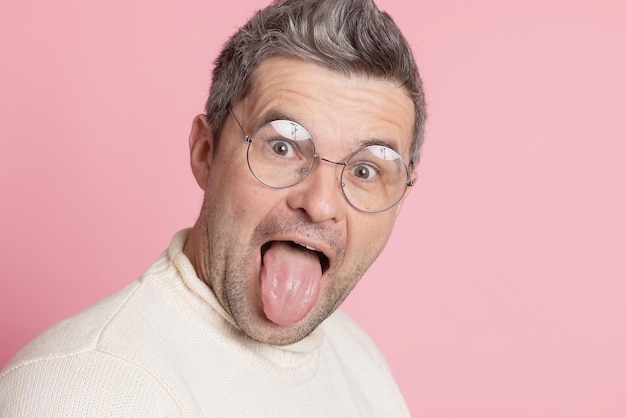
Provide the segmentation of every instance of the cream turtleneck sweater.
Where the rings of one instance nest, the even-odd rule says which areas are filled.
[[[298,343],[281,347],[265,345],[250,339],[241,332],[220,305],[212,292],[198,277],[182,250],[188,229],[175,235],[168,250],[163,253],[142,277],[117,293],[103,299],[87,310],[56,325],[41,335],[20,352],[0,374],[0,417],[89,416],[99,416],[279,417],[399,417],[410,416],[406,404],[382,356],[362,329],[341,312],[336,312],[313,333]]]

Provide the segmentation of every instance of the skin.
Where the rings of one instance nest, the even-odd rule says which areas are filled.
[[[339,186],[340,167],[318,161],[309,176],[299,184],[285,189],[272,189],[258,182],[249,171],[246,160],[247,147],[241,131],[232,116],[227,120],[217,146],[205,115],[198,115],[194,120],[189,140],[191,164],[196,181],[205,192],[202,210],[184,248],[199,277],[212,289],[221,305],[234,319],[243,332],[255,340],[274,345],[291,344],[307,336],[341,304],[387,243],[402,202],[388,211],[372,214],[356,210],[345,199]],[[413,104],[403,89],[387,81],[361,77],[348,77],[316,65],[289,58],[274,57],[266,60],[255,70],[251,92],[243,100],[235,104],[233,110],[247,134],[254,134],[268,114],[277,112],[303,125],[313,136],[318,154],[335,161],[343,161],[365,141],[378,140],[389,142],[407,162],[414,120]],[[330,265],[322,277],[319,298],[310,312],[294,325],[282,326],[272,322],[264,315],[259,279],[262,245],[271,240],[300,242],[320,250],[330,259]]]

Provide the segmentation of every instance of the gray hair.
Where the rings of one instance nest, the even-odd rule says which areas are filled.
[[[228,106],[242,100],[250,92],[253,72],[263,60],[273,56],[291,57],[314,63],[346,75],[360,75],[390,81],[404,88],[415,107],[415,122],[411,147],[411,161],[415,167],[419,159],[424,136],[424,127],[426,116],[424,94],[417,66],[408,43],[391,17],[385,12],[380,11],[372,0],[276,0],[269,6],[259,11],[227,41],[215,63],[209,97],[206,103],[206,113],[212,127],[213,136],[217,141],[228,116]]]

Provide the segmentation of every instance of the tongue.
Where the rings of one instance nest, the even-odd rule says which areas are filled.
[[[318,296],[322,272],[318,255],[313,252],[300,247],[283,242],[276,242],[264,253],[263,264],[260,275],[263,305],[266,316],[273,322],[280,325],[290,325],[304,318],[316,301]]]

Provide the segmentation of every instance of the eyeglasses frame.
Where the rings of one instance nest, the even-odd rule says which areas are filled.
[[[315,165],[315,160],[318,159],[322,161],[336,165],[343,166],[340,177],[340,182],[342,193],[345,199],[351,206],[360,211],[366,213],[379,213],[387,211],[397,205],[402,199],[406,193],[407,187],[412,187],[415,183],[411,180],[410,171],[403,159],[399,156],[402,164],[405,169],[407,177],[404,190],[393,204],[383,209],[370,211],[356,206],[348,197],[345,192],[345,184],[343,181],[343,175],[348,163],[353,156],[367,148],[363,147],[356,150],[349,155],[344,162],[340,162],[328,159],[317,154],[315,148],[315,142],[312,136],[308,135],[313,147],[313,151],[312,162],[310,167],[301,179],[294,183],[286,186],[274,186],[265,182],[256,175],[250,164],[249,152],[254,136],[248,135],[232,109],[232,106],[228,105],[228,111],[233,117],[236,123],[242,132],[244,141],[248,144],[246,155],[247,165],[252,175],[262,184],[274,189],[283,189],[292,187],[304,181],[312,171]],[[414,166],[412,161],[409,164],[410,167]],[[298,123],[291,121],[286,121],[293,123]],[[307,133],[309,131],[304,128]]]

